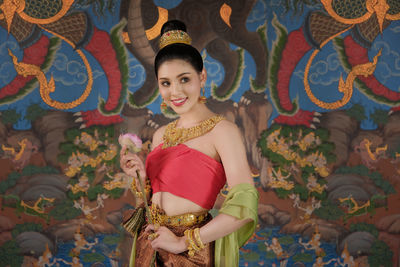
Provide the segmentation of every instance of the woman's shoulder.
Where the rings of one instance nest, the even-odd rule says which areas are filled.
[[[218,139],[227,139],[225,138],[232,139],[230,138],[236,139],[236,137],[240,137],[241,134],[239,129],[237,125],[233,122],[227,119],[223,119],[216,124],[213,130],[213,135]]]
[[[225,119],[220,120],[215,126],[216,131],[219,132],[223,132],[233,130],[237,130],[239,129],[237,125],[233,122],[227,119],[228,118],[223,118]]]
[[[163,137],[165,130],[167,126],[168,125],[165,125],[160,127],[154,132],[153,136],[152,145],[152,149],[153,149],[159,145],[163,142]]]

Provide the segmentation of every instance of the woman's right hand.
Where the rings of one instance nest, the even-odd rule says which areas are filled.
[[[123,146],[120,152],[120,165],[123,171],[128,175],[137,178],[137,173],[139,173],[143,186],[145,183],[146,177],[147,177],[144,164],[143,162],[137,154],[129,152],[129,151],[126,146]]]

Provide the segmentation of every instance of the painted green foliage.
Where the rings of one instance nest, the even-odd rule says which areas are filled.
[[[299,195],[302,200],[305,200],[312,196],[318,199],[324,199],[326,196],[323,189],[326,182],[324,178],[329,174],[328,164],[335,160],[334,149],[334,144],[328,141],[329,134],[327,130],[323,129],[315,130],[300,126],[295,127],[277,124],[262,133],[258,143],[263,156],[267,158],[272,164],[271,170],[268,172],[272,178],[279,180],[277,176],[285,177],[286,183],[281,179],[281,186],[274,186],[273,181],[271,185],[280,197],[285,198],[294,193]],[[314,188],[306,185],[310,182],[310,179],[314,179]]]
[[[6,242],[0,247],[0,266],[4,266],[17,267],[22,266],[23,258],[24,257],[20,254],[20,250],[15,240],[11,240]]]
[[[69,190],[67,194],[70,200],[76,200],[86,196],[91,201],[96,200],[99,195],[104,193],[114,198],[118,198],[123,194],[123,189],[117,187],[110,190],[105,189],[101,183],[105,180],[109,181],[113,179],[108,176],[117,172],[119,167],[117,157],[119,149],[117,142],[114,136],[114,126],[107,127],[93,127],[80,131],[76,129],[71,129],[66,132],[66,141],[59,146],[62,152],[59,156],[60,161],[67,164],[68,168],[63,172],[70,178],[69,183]],[[99,175],[100,172],[105,172],[104,176]]]

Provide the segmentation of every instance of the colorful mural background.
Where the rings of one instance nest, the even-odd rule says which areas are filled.
[[[363,0],[351,1],[329,0],[253,0],[249,1],[193,0],[114,1],[100,0],[16,1],[0,0],[0,138],[1,142],[0,177],[0,266],[81,266],[128,266],[131,238],[120,225],[138,203],[129,190],[131,180],[123,175],[118,165],[118,134],[128,132],[137,133],[147,145],[155,129],[175,118],[169,110],[162,114],[152,64],[157,48],[159,27],[168,18],[178,18],[186,22],[194,44],[202,53],[208,73],[206,92],[209,107],[238,124],[242,130],[249,159],[260,194],[259,225],[256,233],[241,250],[240,266],[398,266],[400,258],[399,196],[400,115],[399,111],[400,39],[400,4],[394,0]],[[215,205],[215,213],[223,200],[223,193]],[[146,146],[140,154],[146,158]]]

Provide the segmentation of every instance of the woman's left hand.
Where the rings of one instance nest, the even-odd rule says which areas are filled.
[[[178,254],[183,252],[187,250],[186,240],[186,236],[179,237],[177,236],[170,230],[166,227],[162,226],[160,226],[156,231],[154,225],[148,225],[145,230],[147,232],[153,231],[156,235],[154,236],[156,236],[151,243],[152,248],[156,250],[157,250],[161,249],[171,253]]]

